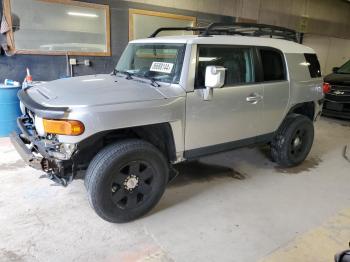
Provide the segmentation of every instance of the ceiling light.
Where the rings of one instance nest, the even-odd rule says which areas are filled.
[[[98,16],[98,15],[90,13],[86,13],[74,12],[68,12],[67,14],[71,16],[77,16],[86,17],[97,18]]]
[[[301,62],[300,65],[305,66],[309,66],[312,65],[308,62]]]

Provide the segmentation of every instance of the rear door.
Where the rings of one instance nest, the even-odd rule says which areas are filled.
[[[261,131],[265,134],[271,133],[277,130],[283,119],[286,112],[289,101],[290,93],[290,84],[288,80],[286,63],[284,54],[280,51],[276,49],[267,47],[260,47],[257,49],[260,63],[260,80],[263,87],[263,94],[264,98],[263,105],[263,114],[261,124]]]

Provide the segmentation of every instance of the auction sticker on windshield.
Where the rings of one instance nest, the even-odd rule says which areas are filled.
[[[170,74],[172,70],[174,65],[173,63],[157,62],[153,62],[151,66],[150,71],[165,73]]]

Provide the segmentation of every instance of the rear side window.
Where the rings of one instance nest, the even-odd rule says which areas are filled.
[[[199,46],[198,57],[198,62],[196,76],[196,88],[204,88],[205,82],[205,71],[207,66],[221,66],[226,68],[226,74],[225,85],[236,85],[241,84],[252,83],[255,81],[252,54],[252,48],[245,48],[225,46],[216,46]]]
[[[278,52],[273,50],[267,49],[260,49],[260,54],[263,70],[263,81],[274,81],[285,80],[286,76],[284,64],[282,55]]]
[[[321,71],[319,62],[317,57],[316,54],[311,54],[305,53],[304,55],[308,66],[311,78],[314,78],[321,77]]]

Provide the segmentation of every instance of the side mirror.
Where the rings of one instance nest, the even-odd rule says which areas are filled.
[[[332,71],[334,72],[332,73],[337,73],[337,72],[339,69],[339,67],[333,67]]]
[[[213,89],[216,88],[220,88],[224,86],[225,78],[225,74],[226,68],[219,66],[208,66],[206,67],[205,78],[205,86],[206,88],[204,94],[204,100],[211,100],[211,99],[213,95]]]

